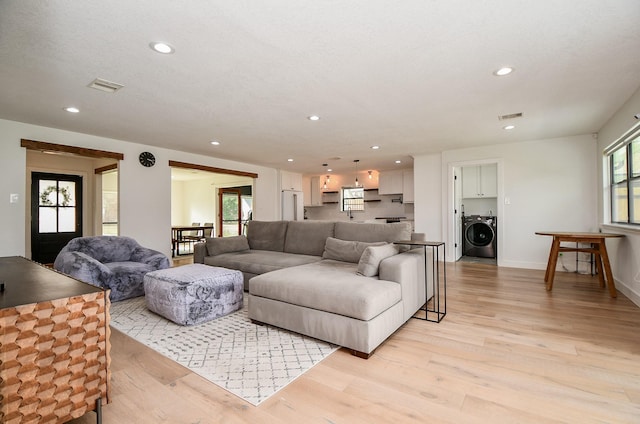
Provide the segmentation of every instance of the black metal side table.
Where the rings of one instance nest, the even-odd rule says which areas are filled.
[[[421,241],[413,240],[404,240],[394,242],[394,244],[418,247],[423,247],[424,251],[424,273],[425,295],[425,304],[420,310],[425,312],[425,318],[413,315],[413,318],[439,323],[443,319],[446,314],[446,265],[444,261],[446,251],[444,242]],[[429,304],[428,281],[427,247],[431,248],[432,252],[431,265],[431,269],[432,279],[431,283],[433,295],[430,308]],[[441,282],[440,278],[440,248],[442,248],[442,271],[443,277]]]

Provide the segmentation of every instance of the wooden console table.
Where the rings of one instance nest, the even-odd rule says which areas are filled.
[[[110,356],[109,302],[108,291],[79,281],[21,257],[1,257],[0,262],[0,422],[8,424],[29,423],[63,423],[79,417],[92,410],[96,410],[97,422],[101,423],[101,405],[109,402]]]
[[[617,294],[605,242],[605,238],[619,238],[625,236],[620,234],[604,233],[576,232],[536,232],[537,235],[552,236],[553,240],[549,256],[548,264],[545,275],[546,288],[547,292],[552,290],[558,255],[562,252],[582,252],[595,254],[596,264],[601,288],[605,286],[605,276],[611,298],[617,297]],[[559,246],[563,242],[567,242],[589,244],[590,247],[583,248]]]

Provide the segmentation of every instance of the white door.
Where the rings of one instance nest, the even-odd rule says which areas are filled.
[[[461,168],[457,167],[454,167],[454,210],[453,223],[455,235],[455,261],[459,260],[462,256],[463,252],[462,231],[462,181],[461,179],[462,175]]]

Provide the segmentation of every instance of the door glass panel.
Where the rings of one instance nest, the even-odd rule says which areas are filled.
[[[102,235],[118,235],[118,172],[116,170],[102,174]]]
[[[241,196],[242,218],[242,230],[244,235],[246,235],[246,230],[248,223],[252,218],[252,196]]]
[[[50,180],[41,180],[39,183],[39,206],[53,206],[57,205],[57,182]]]
[[[59,225],[58,232],[71,232],[75,231],[76,225],[75,219],[76,217],[76,213],[75,208],[59,208],[59,218],[58,227]]]
[[[58,187],[58,205],[63,206],[76,206],[75,191],[75,182],[64,181],[60,181]]]
[[[39,233],[57,233],[56,216],[56,207],[40,207],[39,214]]]
[[[222,237],[235,236],[239,235],[238,226],[238,222],[240,209],[239,200],[240,196],[236,193],[222,193],[222,218],[223,224],[222,233]]]

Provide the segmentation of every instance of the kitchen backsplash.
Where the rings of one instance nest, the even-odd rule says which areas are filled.
[[[402,196],[398,195],[378,195],[380,202],[365,202],[365,211],[354,211],[352,221],[363,221],[372,220],[381,217],[403,217],[409,220],[414,220],[414,207],[413,203],[408,203],[392,202],[392,199],[397,200]],[[340,212],[338,203],[329,203],[322,206],[310,207],[305,207],[305,215],[307,219],[314,220],[335,220],[350,221],[346,212]]]

